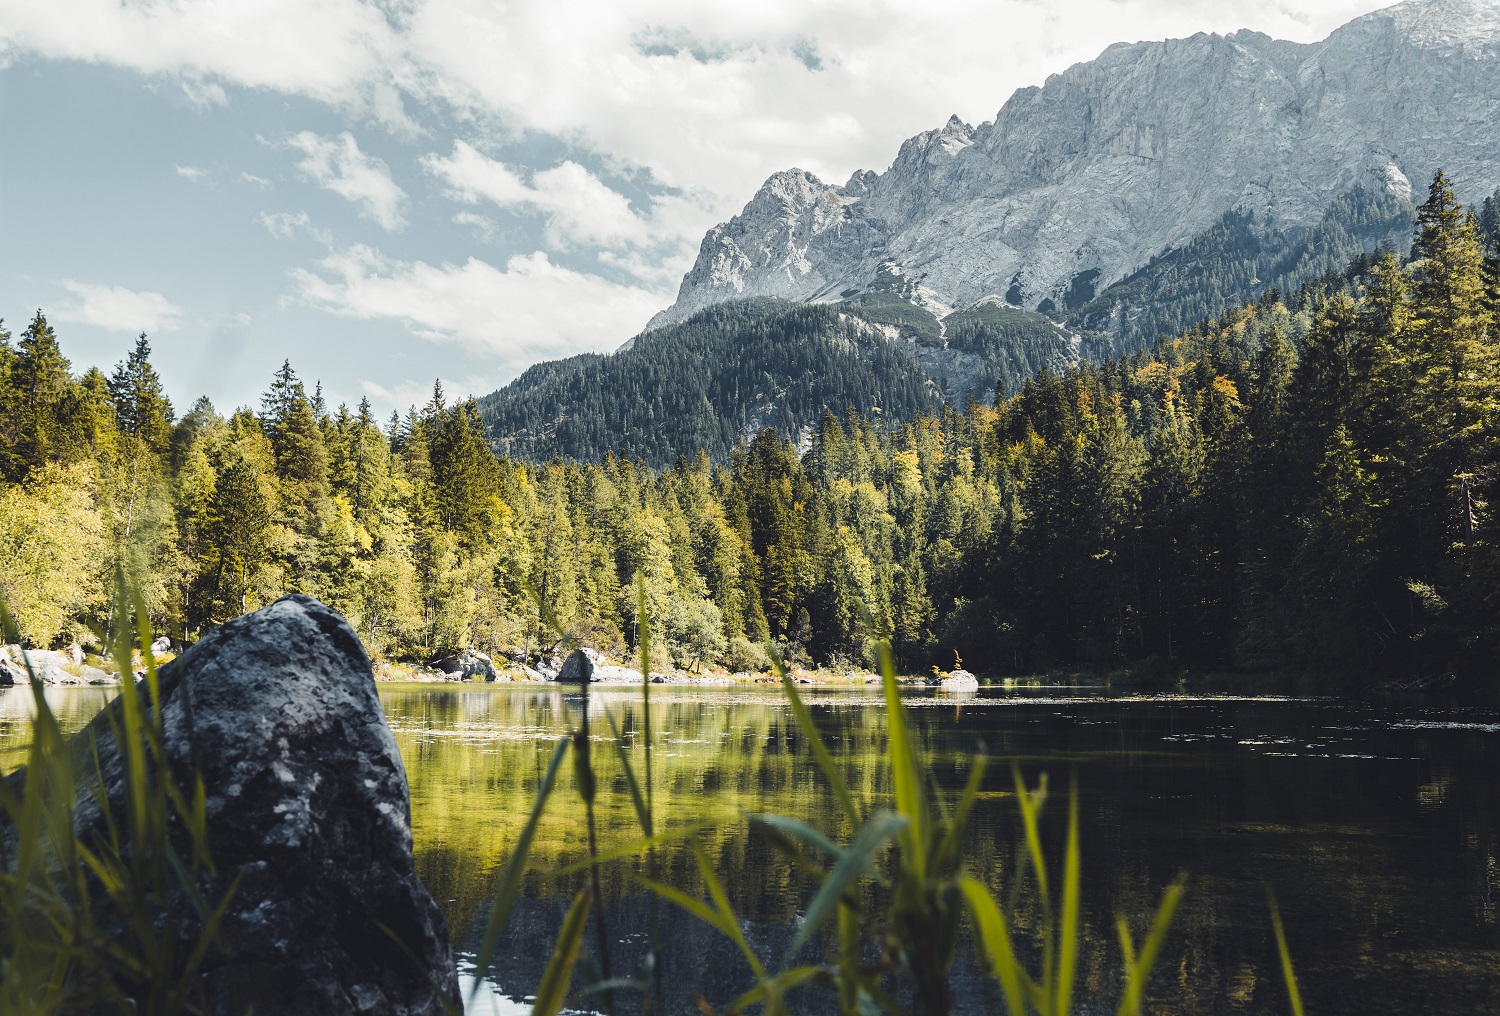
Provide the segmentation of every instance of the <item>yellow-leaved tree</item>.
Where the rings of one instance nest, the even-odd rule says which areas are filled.
[[[0,584],[22,638],[35,647],[46,647],[63,635],[78,636],[84,632],[70,630],[83,610],[104,600],[104,523],[96,507],[94,489],[97,479],[95,464],[84,462],[66,466],[50,463],[33,471],[23,482],[5,487],[0,494]]]

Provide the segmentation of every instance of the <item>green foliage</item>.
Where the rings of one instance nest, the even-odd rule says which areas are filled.
[[[599,461],[608,450],[662,468],[682,454],[702,450],[715,462],[725,461],[742,436],[766,427],[793,439],[830,409],[840,413],[849,407],[903,421],[934,404],[920,370],[907,352],[839,308],[759,300],[715,305],[683,323],[638,336],[632,347],[608,357],[588,355],[535,366],[506,388],[479,401],[479,408],[499,453],[524,458]]]
[[[647,336],[616,357],[540,366],[500,398],[450,404],[443,393],[378,429],[366,405],[329,409],[283,364],[257,413],[243,408],[226,419],[202,399],[160,440],[141,436],[170,416],[142,339],[110,381],[96,372],[74,380],[40,313],[18,346],[1,335],[0,539],[14,564],[4,577],[29,641],[39,645],[114,624],[103,589],[117,563],[140,589],[152,624],[185,640],[291,589],[316,594],[346,613],[379,658],[420,660],[471,647],[494,655],[552,656],[567,636],[617,656],[638,648],[642,620],[657,629],[652,669],[764,668],[761,646],[802,667],[869,668],[883,639],[908,673],[952,665],[955,651],[981,673],[1018,673],[1058,666],[1307,666],[1328,674],[1481,672],[1500,641],[1491,595],[1500,573],[1493,486],[1500,473],[1500,258],[1484,246],[1488,220],[1460,208],[1440,175],[1418,215],[1411,260],[1362,253],[1324,289],[1304,287],[1289,303],[1273,290],[1142,351],[1099,363],[1070,361],[1065,333],[1036,315],[986,302],[946,319],[949,349],[979,356],[1011,395],[937,410],[913,364],[849,305],[728,304]],[[1366,194],[1331,209],[1322,257],[1385,234],[1394,206]],[[517,453],[565,456],[543,464],[491,455],[484,429],[532,435],[509,446]],[[604,434],[627,434],[639,460],[605,451]],[[547,625],[531,594],[550,605],[557,631]]]
[[[65,742],[35,673],[29,675],[33,701],[32,738],[24,770],[0,788],[0,1011],[21,1014],[108,1012],[167,1016],[194,1011],[191,985],[209,951],[222,947],[218,929],[236,886],[232,884],[218,900],[204,896],[215,872],[208,847],[206,800],[200,780],[188,789],[176,785],[166,755],[160,691],[154,659],[145,651],[146,679],[122,682],[120,696],[82,735]],[[108,646],[122,673],[131,673],[134,645],[149,646],[152,632],[144,620],[136,630],[122,625]],[[106,732],[119,754],[122,778],[118,799],[107,798],[97,737]],[[129,602],[122,572],[116,578],[115,616],[145,616],[143,601]],[[176,898],[196,917],[182,928],[161,921],[163,902]],[[8,642],[16,637],[11,617],[0,597],[0,631]]]
[[[141,333],[126,360],[119,364],[108,382],[108,392],[120,430],[126,434],[141,441],[151,450],[159,453],[165,451],[170,440],[174,414],[159,377],[149,361],[150,347],[145,333]]]
[[[1136,352],[1167,336],[1178,335],[1201,320],[1266,294],[1291,296],[1299,291],[1325,292],[1343,287],[1346,265],[1365,257],[1383,243],[1390,243],[1406,230],[1411,206],[1395,198],[1359,187],[1332,202],[1317,225],[1287,232],[1267,227],[1248,212],[1228,212],[1214,227],[1180,247],[1153,258],[1145,267],[1111,285],[1066,318],[1070,326],[1086,333],[1086,352],[1094,356]]]
[[[860,316],[871,322],[896,327],[899,331],[901,338],[932,346],[941,346],[943,341],[942,330],[937,319],[930,311],[917,306],[900,296],[887,292],[871,292],[853,298],[844,305],[856,309]]]
[[[951,315],[944,320],[948,347],[981,356],[989,366],[989,389],[1013,393],[1028,379],[1047,367],[1061,371],[1074,357],[1067,333],[1042,315],[990,301],[985,301]]]
[[[104,546],[104,526],[94,498],[97,479],[92,463],[65,466],[51,462],[32,472],[25,481],[6,488],[0,496],[0,592],[11,605],[19,635],[33,646],[46,646],[65,633],[80,635],[79,619],[102,600],[96,578]]]

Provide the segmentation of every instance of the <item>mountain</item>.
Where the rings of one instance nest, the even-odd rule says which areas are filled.
[[[970,392],[988,402],[1000,386],[1012,390],[1046,364],[1060,369],[1076,356],[1068,333],[1038,314],[985,304],[946,325],[891,293],[876,290],[861,301],[843,306],[807,305],[767,298],[726,302],[707,308],[683,322],[645,333],[612,355],[587,354],[537,365],[500,390],[476,401],[496,452],[526,459],[600,460],[608,450],[660,468],[701,450],[715,461],[724,462],[738,442],[767,426],[800,441],[827,411],[840,415],[852,407],[867,418],[902,422],[945,401],[962,402]]]
[[[1346,268],[1381,245],[1405,251],[1414,207],[1435,169],[1443,168],[1470,205],[1496,191],[1484,214],[1500,220],[1500,0],[1411,0],[1352,21],[1315,45],[1296,44],[1249,32],[1120,45],[1010,97],[993,121],[973,128],[957,119],[906,141],[885,173],[860,171],[838,187],[796,168],[773,175],[738,216],[708,232],[674,303],[619,352],[541,364],[479,402],[495,450],[526,458],[600,459],[609,450],[662,466],[699,450],[722,462],[740,439],[767,425],[796,440],[826,412],[851,408],[896,424],[931,406],[1013,390],[1043,367],[1138,351],[1268,292],[1343,286]]]
[[[1086,355],[1141,347],[1156,337],[1274,286],[1288,289],[1383,241],[1405,240],[1415,187],[1418,201],[1434,170],[1444,167],[1466,201],[1479,200],[1500,182],[1500,4],[1492,0],[1411,0],[1354,20],[1317,44],[1296,44],[1249,31],[1111,46],[1097,58],[1014,93],[992,121],[973,127],[957,119],[905,141],[886,172],[858,171],[841,187],[794,168],[773,175],[738,216],[708,232],[673,304],[648,327],[671,325],[723,300],[760,296],[810,302],[854,301],[903,280],[905,300],[939,319],[987,299],[1053,315],[1080,335]]]

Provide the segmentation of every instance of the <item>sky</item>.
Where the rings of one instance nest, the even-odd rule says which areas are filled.
[[[600,0],[0,0],[0,317],[17,337],[40,307],[76,368],[112,368],[144,330],[172,399],[181,410],[206,393],[221,411],[257,404],[275,369],[287,358],[310,388],[319,381],[331,406],[368,398],[378,415],[426,402],[437,379],[452,396],[488,393],[540,360],[615,349],[672,300],[706,230],[737,213],[772,172],[796,166],[838,183],[857,169],[885,170],[903,140],[957,115],[973,125],[991,120],[1010,93],[1096,55],[1112,43],[1248,29],[1307,43],[1383,3],[1366,0],[1000,0],[966,4],[939,0],[759,0],[755,3]]]

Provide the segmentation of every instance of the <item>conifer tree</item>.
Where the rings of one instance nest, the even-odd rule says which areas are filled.
[[[166,451],[170,440],[174,416],[173,409],[157,373],[150,361],[150,346],[143,331],[125,360],[118,364],[108,383],[108,391],[118,425],[123,432],[142,441],[150,451],[161,453]]]
[[[259,473],[247,459],[237,458],[216,477],[209,513],[207,528],[208,541],[215,553],[212,584],[215,608],[215,620],[223,620],[250,609],[249,595],[256,571],[269,555],[268,534],[271,522],[270,507],[262,490]]]
[[[59,411],[67,399],[71,382],[69,361],[62,356],[55,333],[39,308],[34,318],[22,334],[10,363],[9,391],[0,412],[4,417],[3,432],[5,436],[0,472],[7,479],[16,481],[51,457],[65,453],[63,437],[68,423]]]

